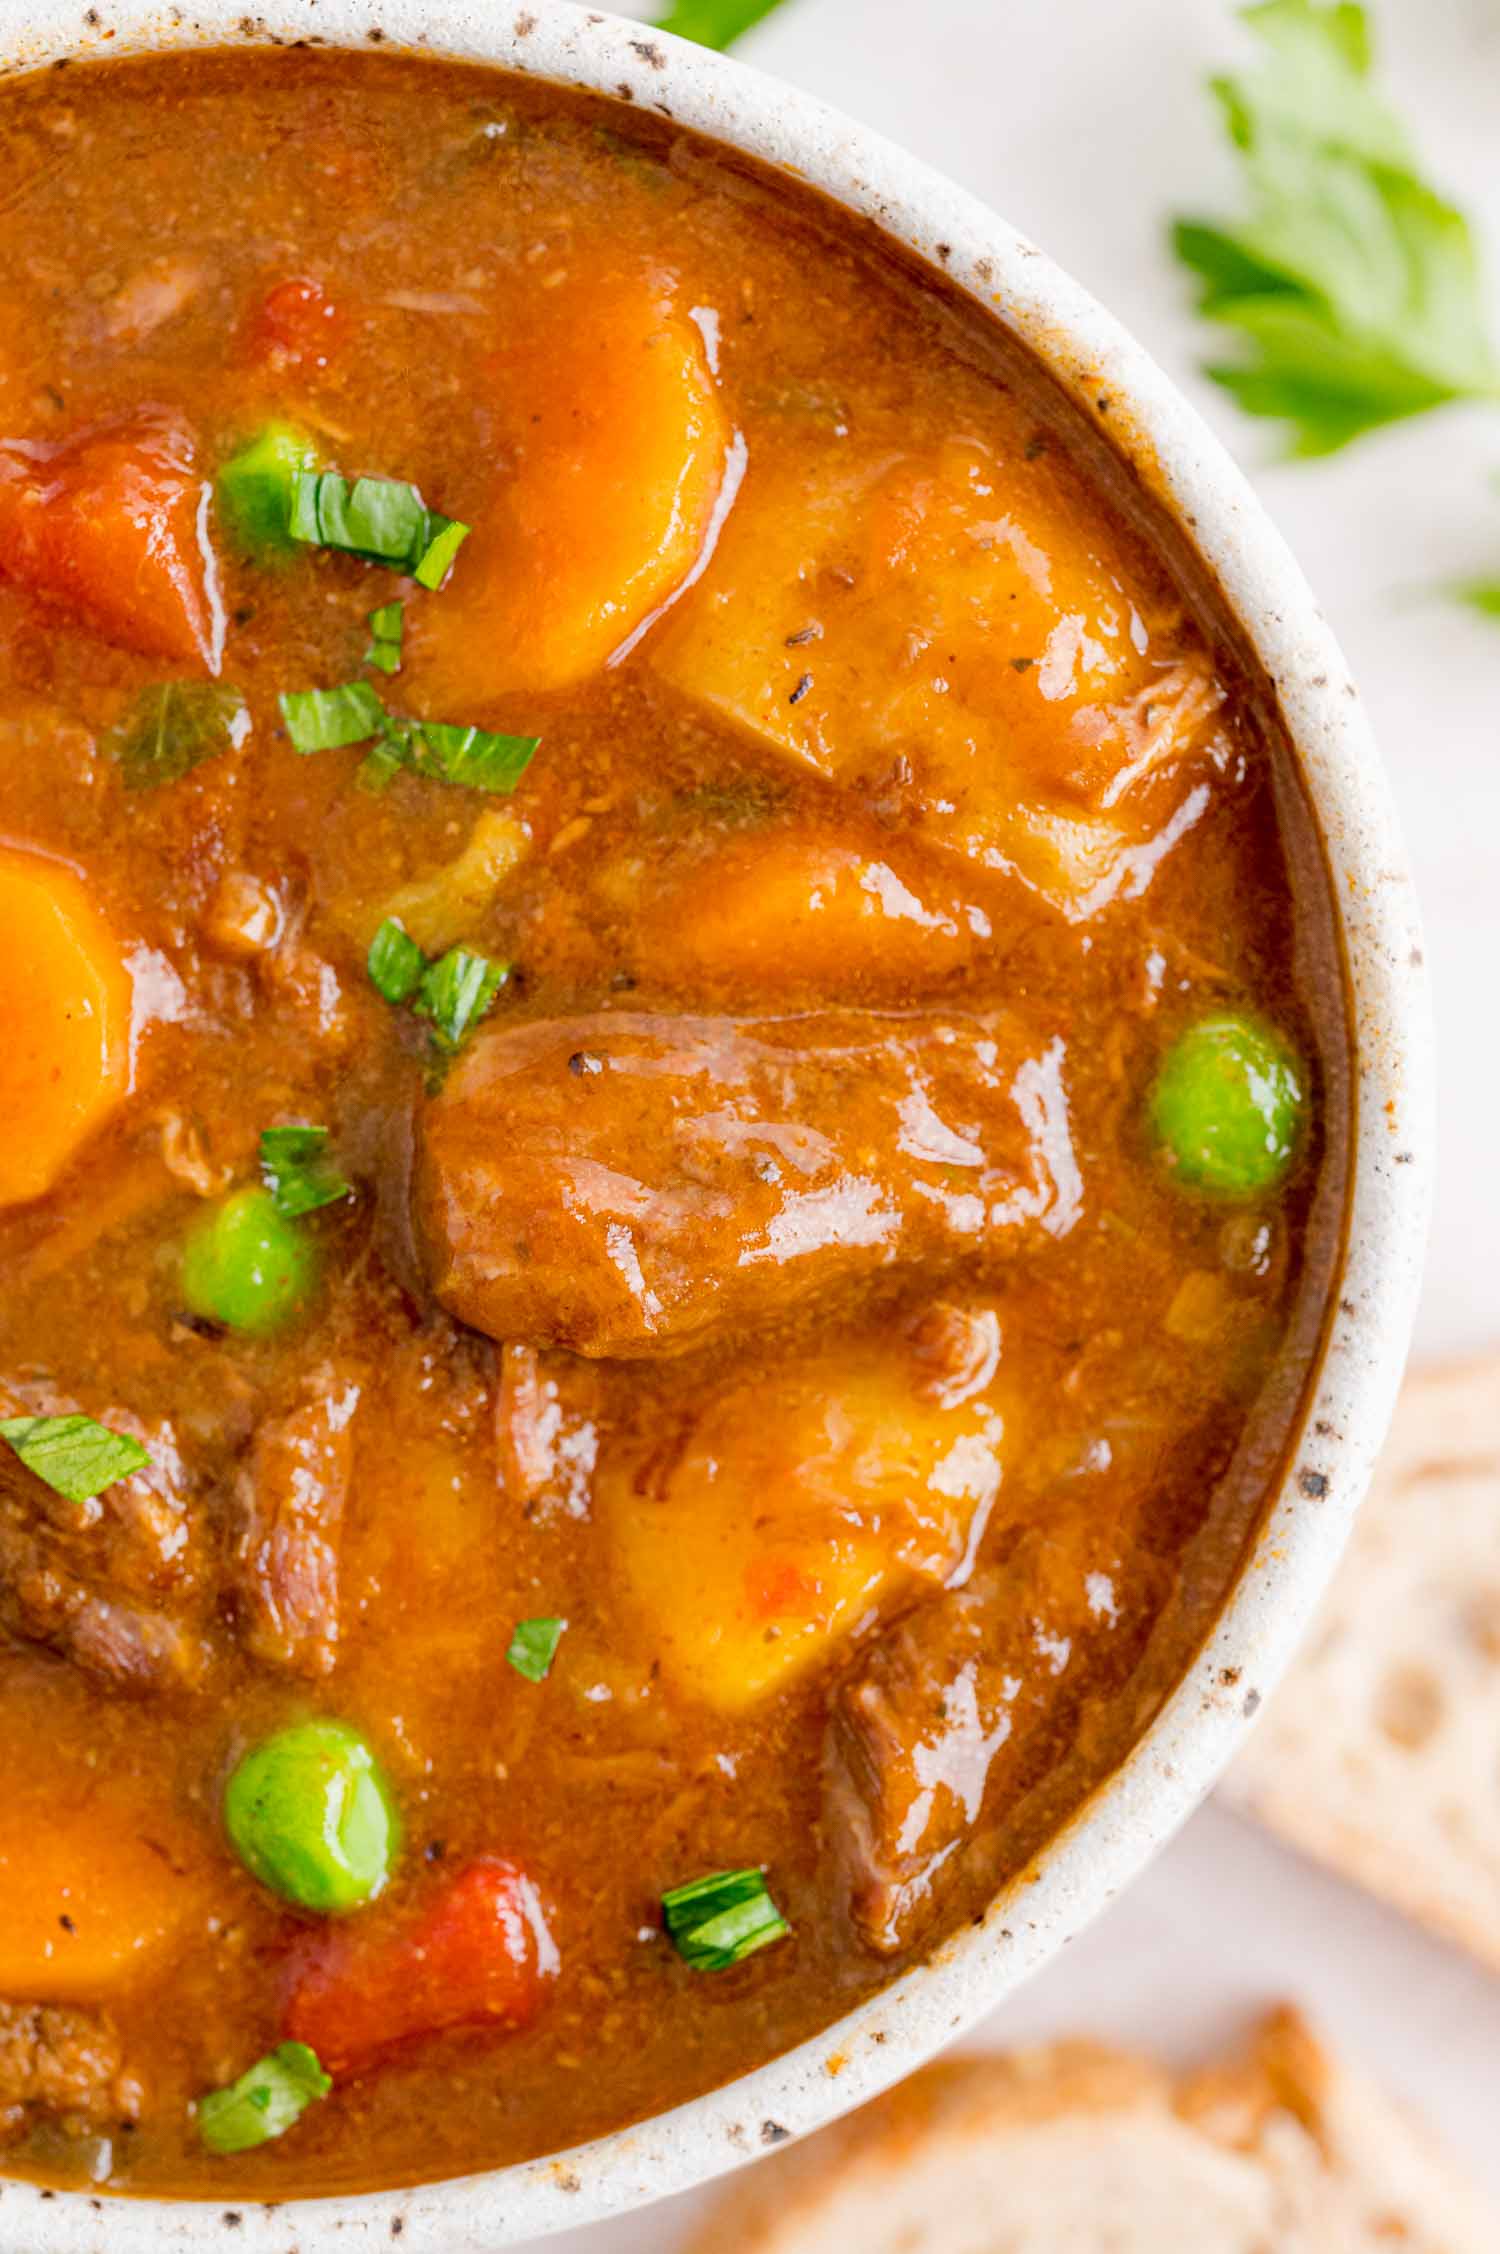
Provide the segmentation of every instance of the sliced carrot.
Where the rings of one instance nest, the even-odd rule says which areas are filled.
[[[193,1842],[161,1807],[143,1818],[137,1792],[60,1757],[53,1743],[39,1750],[34,1775],[20,1775],[9,1762],[4,1795],[0,1795],[0,1996],[30,2001],[86,2000],[104,1996],[156,1961],[189,1919],[211,1915],[218,1876],[208,1859],[198,1863]]]
[[[107,640],[194,671],[218,672],[223,629],[204,524],[207,487],[194,473],[192,437],[178,416],[150,409],[131,418],[85,432],[56,446],[0,439],[0,570],[71,611]]]
[[[475,522],[440,603],[425,606],[410,645],[413,680],[437,712],[468,717],[489,698],[563,687],[593,672],[680,586],[702,551],[723,479],[730,437],[699,333],[661,280],[639,277],[539,293],[528,314],[517,318],[515,340],[492,364],[488,398],[509,466],[491,497],[465,511]]]
[[[125,1093],[128,1082],[132,984],[115,942],[78,877],[61,865],[37,854],[0,848],[0,959],[12,967],[0,1055],[0,1205],[22,1202],[45,1194],[81,1144]]]
[[[331,2074],[357,2075],[406,2041],[478,2023],[519,2031],[533,2020],[559,1964],[539,1897],[525,1871],[507,1859],[483,1855],[455,1874],[417,1914],[390,1925],[377,1912],[312,1941],[294,1958],[294,1981],[284,2018],[286,2037],[309,2044]]]

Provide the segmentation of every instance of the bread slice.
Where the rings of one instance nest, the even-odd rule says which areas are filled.
[[[1327,2056],[1295,2011],[1281,2010],[1266,2020],[1243,2058],[1181,2078],[1136,2058],[1085,2043],[937,2066],[832,2130],[737,2182],[691,2245],[690,2254],[1396,2254],[1497,2254],[1500,2221],[1454,2176],[1397,2106]]]
[[[1312,1636],[1220,1791],[1230,1804],[1248,1810],[1300,1848],[1500,1967],[1500,1356],[1412,1375],[1350,1549]]]

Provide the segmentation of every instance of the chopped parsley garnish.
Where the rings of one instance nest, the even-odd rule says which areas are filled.
[[[378,928],[367,955],[367,970],[372,983],[385,999],[394,1005],[405,1003],[415,994],[427,967],[427,959],[422,949],[395,918],[387,917]]]
[[[0,1435],[31,1472],[71,1503],[82,1505],[122,1478],[149,1466],[149,1452],[136,1438],[116,1432],[84,1414],[52,1416],[23,1416],[0,1420]]]
[[[125,788],[139,791],[179,780],[198,766],[228,749],[238,748],[249,736],[251,721],[245,701],[237,689],[218,682],[192,680],[154,684],[143,689],[105,738],[105,747],[119,763]]]
[[[1178,256],[1199,278],[1199,310],[1242,340],[1241,357],[1206,370],[1248,413],[1285,422],[1298,455],[1328,454],[1369,430],[1454,399],[1500,397],[1500,370],[1487,331],[1480,265],[1467,220],[1422,175],[1405,127],[1374,82],[1368,21],[1354,0],[1263,0],[1242,12],[1261,49],[1257,68],[1212,83],[1242,164],[1249,205],[1246,220],[1232,228],[1194,219],[1178,221],[1172,238]]]
[[[781,0],[674,0],[665,13],[656,18],[656,27],[712,48],[727,48],[772,12]]]
[[[287,549],[291,544],[290,523],[294,483],[298,475],[316,467],[316,450],[307,434],[290,424],[274,423],[265,427],[221,468],[217,481],[218,504],[231,530],[242,546],[250,550]]]
[[[414,1014],[429,1022],[433,1046],[444,1060],[456,1055],[493,1005],[495,999],[512,974],[511,964],[497,963],[460,945],[431,961],[395,918],[387,918],[377,931],[366,960],[370,979],[386,1000],[397,1006],[410,1001]]]
[[[253,2065],[235,2082],[198,2100],[195,2114],[200,2137],[211,2152],[223,2155],[237,2154],[276,2139],[292,2127],[310,2104],[327,2096],[333,2085],[314,2051],[303,2043],[286,2041]]]
[[[398,599],[373,610],[367,615],[371,637],[362,661],[389,676],[398,673],[401,669],[405,603]]]
[[[516,1625],[506,1655],[508,1664],[531,1683],[540,1683],[548,1673],[567,1623],[563,1618],[525,1619]]]
[[[430,1021],[434,1043],[446,1055],[456,1054],[488,1011],[512,972],[508,963],[496,963],[462,946],[456,946],[428,966],[421,977],[413,1007],[416,1014]]]
[[[387,716],[375,689],[367,682],[355,681],[332,688],[282,693],[279,700],[281,713],[294,749],[303,755],[360,744],[383,731]]]
[[[294,475],[288,531],[294,541],[334,549],[407,574],[432,591],[440,588],[470,528],[429,508],[415,485],[380,477],[361,477],[351,481],[335,473],[304,470]]]
[[[661,1898],[666,1930],[682,1958],[693,1970],[709,1972],[729,1969],[760,1949],[785,1937],[791,1929],[769,1893],[762,1870],[743,1869],[712,1874],[669,1891]]]
[[[295,750],[307,754],[374,741],[357,777],[363,787],[379,792],[403,769],[431,780],[504,796],[515,790],[541,739],[497,734],[468,725],[410,719],[388,713],[372,683],[357,681],[327,689],[282,693],[279,705]]]
[[[324,1125],[294,1124],[265,1129],[259,1139],[260,1171],[278,1212],[285,1218],[293,1219],[351,1196],[354,1191],[330,1149],[330,1131]]]
[[[515,789],[539,745],[540,738],[499,734],[460,724],[418,721],[394,721],[388,739],[393,756],[410,771],[437,781],[506,796]]]

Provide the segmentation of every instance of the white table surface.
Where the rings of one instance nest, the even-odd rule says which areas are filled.
[[[1494,1032],[1500,934],[1500,623],[1483,624],[1423,590],[1486,570],[1500,580],[1500,411],[1452,410],[1364,441],[1331,464],[1273,464],[1271,439],[1194,372],[1201,338],[1161,238],[1170,211],[1233,211],[1234,175],[1200,81],[1240,48],[1228,6],[1219,0],[791,0],[742,45],[745,56],[883,130],[973,189],[1087,284],[1141,338],[1205,412],[1255,480],[1310,575],[1359,678],[1396,785],[1426,916],[1438,1016],[1442,1178],[1418,1350],[1443,1354],[1500,1338],[1500,1043]],[[1331,2035],[1419,2104],[1500,2205],[1500,1982],[1211,1805],[1107,1916],[979,2031],[968,2048],[996,2047],[1064,2032],[1102,2033],[1185,2059],[1234,2032],[1257,2006],[1288,1996],[1311,2008]],[[1500,272],[1500,0],[1375,0],[1387,70],[1435,174],[1482,224],[1495,277]],[[547,2242],[559,2254],[671,2254],[703,2201],[691,2198]]]

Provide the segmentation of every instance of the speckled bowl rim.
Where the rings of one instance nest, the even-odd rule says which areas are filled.
[[[233,2244],[237,2254],[329,2254],[401,2243],[403,2254],[491,2254],[530,2237],[625,2212],[707,2180],[853,2107],[904,2076],[984,2014],[1093,1918],[1182,1824],[1224,1770],[1262,1699],[1282,1672],[1336,1564],[1387,1428],[1410,1337],[1426,1231],[1434,1144],[1428,1008],[1416,907],[1385,779],[1347,666],[1294,560],[1229,457],[1141,347],[1077,285],[986,208],[877,135],[747,66],[563,0],[274,0],[251,14],[233,0],[165,8],[135,0],[0,0],[0,73],[81,56],[305,39],[353,47],[382,44],[487,62],[617,95],[778,165],[870,219],[933,265],[1036,350],[1092,414],[1108,401],[1110,435],[1188,527],[1278,690],[1330,856],[1353,984],[1358,1072],[1352,1226],[1334,1326],[1291,1469],[1231,1602],[1198,1662],[1126,1765],[986,1918],[820,2037],[726,2087],[630,2129],[540,2161],[397,2193],[266,2206],[103,2199],[6,2182],[0,2190],[0,2254],[189,2254]]]

